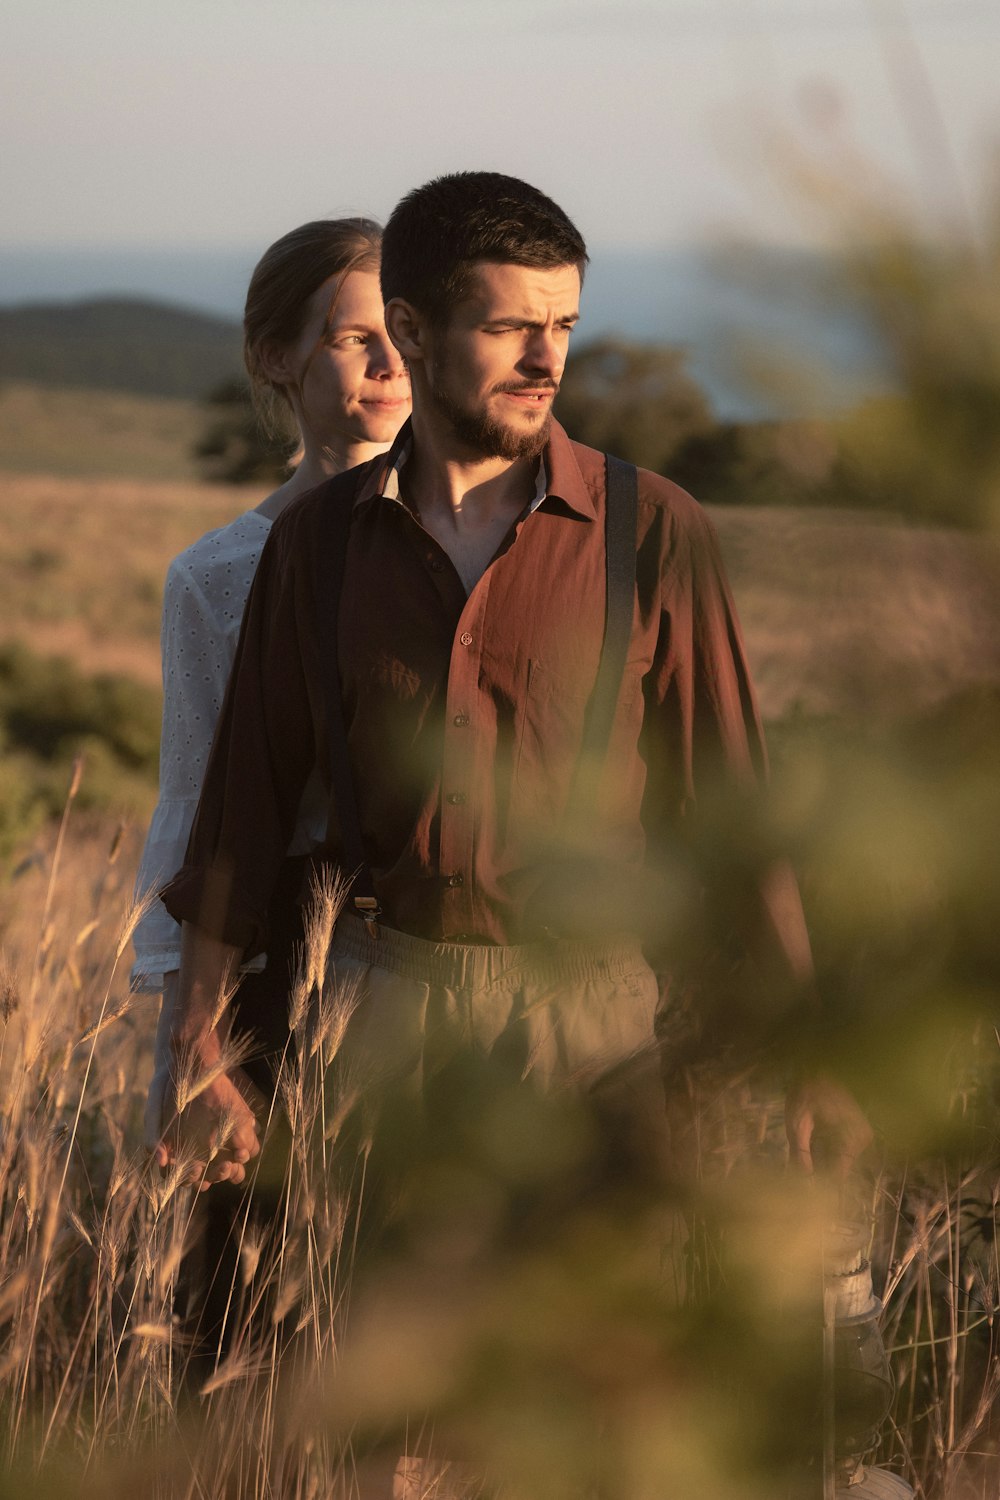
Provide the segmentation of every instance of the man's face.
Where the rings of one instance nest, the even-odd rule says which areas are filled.
[[[461,446],[478,457],[518,458],[536,456],[547,442],[552,408],[567,357],[569,337],[579,315],[580,273],[573,264],[545,270],[508,263],[484,262],[474,267],[469,293],[453,307],[447,327],[434,333],[431,357],[426,364],[431,401],[451,427]]]

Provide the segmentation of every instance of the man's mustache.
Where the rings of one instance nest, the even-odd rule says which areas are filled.
[[[494,394],[505,393],[524,393],[539,392],[549,390],[555,393],[559,388],[559,382],[550,379],[532,382],[507,383],[494,387]]]

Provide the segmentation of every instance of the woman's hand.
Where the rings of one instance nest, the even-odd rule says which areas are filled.
[[[155,1047],[154,1071],[144,1115],[144,1143],[163,1173],[181,1165],[185,1181],[196,1183],[202,1191],[217,1181],[243,1182],[247,1163],[260,1153],[255,1108],[263,1101],[231,1053],[228,1060],[220,1027],[224,1024],[225,1000],[239,960],[239,951],[185,923],[183,927],[181,975],[166,973]]]
[[[162,1172],[183,1163],[186,1181],[196,1183],[203,1192],[214,1182],[243,1183],[247,1163],[259,1154],[260,1144],[252,1102],[256,1091],[245,1074],[239,1069],[216,1073],[206,1081],[195,1076],[179,1091],[171,1076],[154,1075],[147,1104],[145,1122],[147,1145]]]

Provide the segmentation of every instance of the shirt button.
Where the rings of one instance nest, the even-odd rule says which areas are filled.
[[[462,633],[460,640],[462,645],[468,647],[473,643],[473,635],[467,631]]]
[[[459,713],[454,716],[453,722],[456,727],[467,727],[470,721],[469,716],[465,713]]]
[[[466,804],[466,795],[462,792],[452,792],[447,795],[447,802],[455,807]]]
[[[443,571],[444,567],[444,562],[440,558],[434,557],[430,559],[430,567],[432,571],[437,572]]]
[[[456,873],[448,876],[448,885],[451,887],[460,887],[464,885],[464,876],[460,873]]]

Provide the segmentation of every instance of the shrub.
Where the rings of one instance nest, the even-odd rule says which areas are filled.
[[[204,478],[209,481],[236,484],[281,481],[288,477],[288,462],[296,444],[293,438],[270,437],[263,431],[252,406],[249,387],[244,379],[230,379],[216,387],[205,402],[207,416],[204,430],[193,451]]]
[[[684,442],[711,429],[712,417],[708,399],[684,367],[684,352],[665,346],[635,344],[609,337],[595,342],[574,353],[566,369],[558,397],[557,414],[573,438],[601,450],[606,450],[654,472],[669,472],[669,464]]]
[[[0,780],[0,850],[6,852],[47,817],[55,816],[62,807],[70,764],[79,753],[85,752],[89,767],[81,797],[81,806],[148,809],[156,779],[160,722],[159,694],[126,678],[103,674],[88,678],[64,658],[42,658],[17,641],[0,647],[0,734],[5,752]]]

